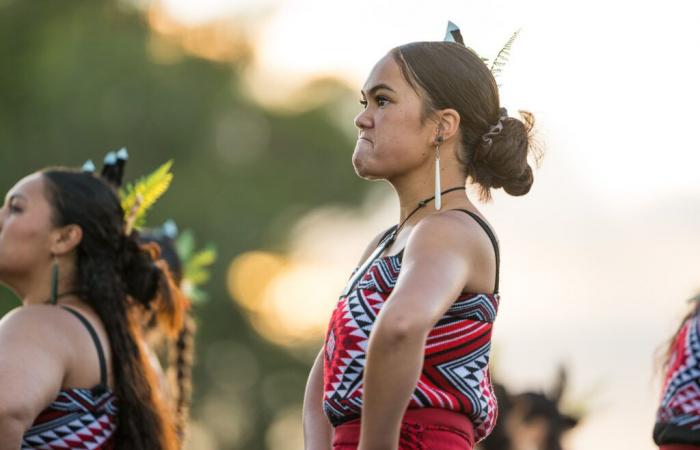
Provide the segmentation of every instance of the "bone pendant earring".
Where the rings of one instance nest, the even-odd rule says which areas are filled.
[[[440,161],[440,154],[439,147],[443,140],[443,136],[438,136],[436,139],[435,162],[435,209],[440,211],[441,207],[441,194]]]

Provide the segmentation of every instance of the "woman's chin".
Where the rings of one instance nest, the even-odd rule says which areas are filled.
[[[365,179],[372,180],[379,178],[376,173],[372,170],[364,158],[359,157],[358,153],[356,152],[354,153],[352,161],[356,174],[360,177]]]

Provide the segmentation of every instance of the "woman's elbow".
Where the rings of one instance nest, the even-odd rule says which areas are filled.
[[[22,437],[28,427],[27,422],[28,424],[27,416],[21,411],[12,411],[5,407],[0,406],[0,436],[2,436],[0,444],[0,450],[9,449],[16,449],[20,446]]]
[[[431,325],[424,318],[416,315],[398,314],[388,314],[380,319],[377,323],[372,331],[372,340],[375,346],[380,346],[387,349],[393,348],[397,346],[416,341],[424,342]]]

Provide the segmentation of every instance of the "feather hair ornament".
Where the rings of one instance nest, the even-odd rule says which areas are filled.
[[[517,29],[510,37],[504,45],[499,51],[493,61],[489,64],[490,59],[479,56],[482,60],[489,68],[494,77],[498,77],[509,60],[513,44],[519,35],[521,30]],[[447,29],[443,41],[448,42],[454,42],[465,46],[464,41],[459,27],[452,22],[448,21]],[[466,47],[471,51],[478,55],[478,53],[470,48]]]

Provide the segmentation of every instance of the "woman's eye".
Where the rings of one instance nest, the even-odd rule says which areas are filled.
[[[360,100],[359,103],[364,107],[362,108],[366,108],[368,104],[369,103],[365,100]]]
[[[382,108],[388,104],[389,102],[388,98],[382,96],[378,96],[377,98],[376,96],[376,101],[379,107]]]

